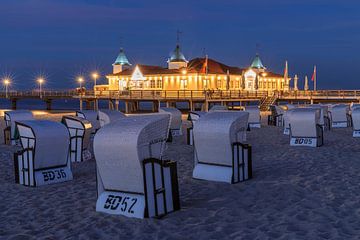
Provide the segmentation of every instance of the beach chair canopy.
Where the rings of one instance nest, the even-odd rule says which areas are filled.
[[[15,123],[16,121],[29,120],[34,120],[34,118],[32,112],[27,110],[17,110],[13,111],[6,111],[4,114],[5,123],[8,128],[10,125],[11,133],[11,139],[15,138],[16,129],[16,125]]]
[[[317,126],[320,122],[320,109],[310,108],[298,108],[292,110],[291,114],[289,114],[289,117],[291,129],[291,133],[292,137],[302,137],[307,138],[311,137],[315,138],[318,137],[317,132]]]
[[[182,115],[181,111],[176,108],[159,108],[159,113],[167,113],[171,115],[171,118],[170,129],[181,129],[182,123]]]
[[[201,111],[190,111],[188,116],[188,120],[192,122],[193,124],[196,121],[202,116],[206,114],[207,114],[207,112]]]
[[[98,111],[92,110],[81,110],[76,112],[76,116],[79,117],[83,118],[87,120],[91,123],[93,130],[93,132],[96,132],[100,127],[100,123],[98,119]]]
[[[331,112],[332,121],[335,122],[347,122],[347,115],[349,112],[349,105],[342,104],[332,105],[329,111]]]
[[[63,116],[62,121],[66,126],[67,127],[71,137],[74,138],[74,137],[78,137],[82,138],[82,148],[84,149],[88,147],[90,143],[90,139],[92,130],[92,126],[91,122],[86,119],[80,117],[72,116],[68,116]]]
[[[102,127],[110,123],[112,123],[122,118],[126,117],[127,116],[123,113],[119,111],[113,110],[99,110],[98,113],[98,119],[100,123],[101,128]]]
[[[249,113],[249,117],[248,122],[249,124],[254,123],[260,123],[260,110],[258,106],[246,106],[245,109],[245,111]]]
[[[120,119],[112,124],[109,124],[100,129],[95,136],[94,141],[94,152],[96,160],[98,172],[102,179],[103,185],[106,190],[119,190],[129,192],[144,193],[144,184],[142,164],[143,159],[154,158],[161,159],[164,144],[168,136],[170,120],[170,114],[158,114],[156,115],[133,116]]]
[[[216,111],[222,111],[227,110],[229,109],[225,106],[221,105],[216,105],[212,106],[209,110],[209,112]]]
[[[360,130],[360,106],[359,106],[352,108],[352,113],[353,129],[356,130]]]
[[[45,120],[25,120],[21,121],[17,121],[16,124],[17,130],[19,134],[20,141],[23,148],[34,147],[34,168],[35,170],[58,166],[64,166],[67,164],[69,145],[69,133],[66,127],[62,124],[58,122],[51,121]],[[29,146],[29,141],[34,141],[32,146]]]
[[[216,164],[228,166],[232,166],[232,143],[245,141],[244,137],[247,129],[249,114],[248,112],[242,112],[224,111],[220,112],[216,111],[214,112],[210,112],[199,119],[194,127],[194,140],[198,162],[205,162],[209,164]]]

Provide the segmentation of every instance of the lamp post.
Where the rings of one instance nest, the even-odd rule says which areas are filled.
[[[44,83],[44,79],[42,78],[38,78],[37,81],[39,85],[39,95],[41,99],[42,97],[42,84]]]
[[[92,76],[94,80],[94,95],[96,98],[96,93],[95,88],[97,84],[97,80],[99,76],[97,72],[93,72],[92,75]]]
[[[80,77],[76,80],[78,80],[80,88],[80,92],[82,89],[81,90],[82,87],[82,82],[85,80],[81,77]]]
[[[3,80],[5,87],[6,98],[8,98],[8,86],[10,83],[10,79],[4,79],[4,82]]]

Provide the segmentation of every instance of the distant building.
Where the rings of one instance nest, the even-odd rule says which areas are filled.
[[[167,62],[167,68],[159,66],[154,66],[138,64],[132,66],[128,60],[123,49],[121,49],[119,54],[113,65],[113,73],[106,76],[108,80],[108,85],[98,85],[96,89],[103,90],[203,90],[207,89],[220,90],[248,90],[253,91],[258,90],[262,91],[289,90],[289,85],[290,77],[286,81],[282,75],[267,71],[257,53],[251,65],[247,68],[242,68],[229,66],[209,58],[195,58],[189,61],[185,57],[182,53],[178,43]]]

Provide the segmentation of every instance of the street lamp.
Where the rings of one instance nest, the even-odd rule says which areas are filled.
[[[8,98],[8,86],[10,83],[10,79],[7,78],[3,80],[3,82],[5,86],[6,98]]]
[[[93,72],[92,75],[93,80],[94,78],[94,90],[93,88],[94,92],[94,96],[96,97],[96,90],[95,90],[97,78],[99,77],[99,74],[97,72]]]
[[[39,95],[41,99],[42,97],[42,84],[43,84],[45,80],[42,78],[38,78],[37,81],[39,85]]]
[[[82,87],[82,82],[84,82],[84,79],[81,77],[80,77],[76,80],[78,80],[80,87],[80,92]]]

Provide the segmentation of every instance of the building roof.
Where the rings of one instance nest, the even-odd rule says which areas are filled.
[[[180,49],[180,48],[179,44],[177,44],[175,49],[171,54],[169,59],[168,62],[187,62],[186,58],[185,57],[182,53]]]
[[[120,52],[114,63],[114,65],[129,65],[129,66],[131,65],[128,60],[122,47],[120,50]]]
[[[260,58],[258,54],[257,53],[251,65],[251,68],[264,69],[266,68],[264,67]]]
[[[176,69],[170,69],[163,67],[159,66],[145,65],[140,64],[115,74],[110,74],[107,76],[128,76],[132,75],[136,66],[138,67],[142,74],[147,75],[151,75],[182,74],[184,68]],[[217,61],[209,58],[207,60],[207,74],[217,74],[226,75],[228,70],[230,75],[242,75],[242,73],[248,69],[239,68],[239,67],[228,66]],[[206,74],[206,58],[196,58],[189,61],[186,69],[187,73],[200,74]],[[259,74],[263,77],[272,78],[282,78],[282,75],[266,71],[266,72]]]

